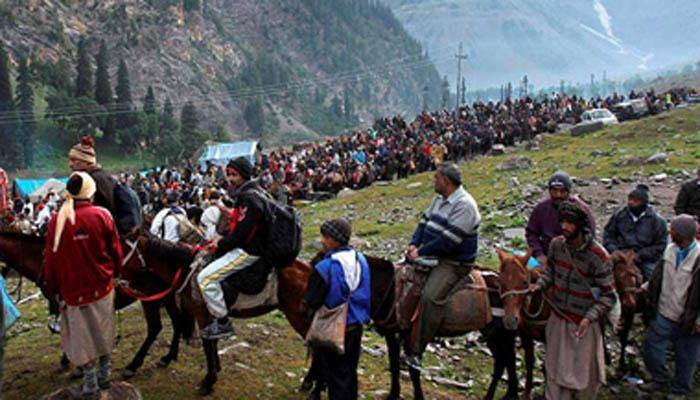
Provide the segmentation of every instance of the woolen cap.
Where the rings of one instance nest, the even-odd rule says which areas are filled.
[[[670,227],[684,239],[694,239],[697,234],[697,222],[693,216],[686,214],[682,214],[675,217],[671,222]]]
[[[236,171],[244,180],[249,180],[251,177],[253,168],[251,164],[246,157],[239,157],[230,161],[227,165],[227,169],[232,169]]]
[[[349,242],[352,233],[351,224],[346,220],[342,218],[332,219],[328,220],[322,224],[321,229],[321,234],[332,238],[336,241],[342,245],[347,245]]]
[[[548,189],[557,188],[563,188],[567,190],[567,191],[571,191],[572,183],[570,176],[566,172],[562,171],[558,171],[553,174],[549,180],[548,185]]]
[[[648,186],[643,184],[639,184],[629,193],[628,197],[640,200],[645,204],[649,204],[649,190],[650,190]]]

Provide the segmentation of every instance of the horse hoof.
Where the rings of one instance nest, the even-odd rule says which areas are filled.
[[[199,390],[199,395],[202,396],[208,396],[214,393],[213,387],[206,385],[200,385]]]
[[[303,392],[307,392],[311,391],[312,388],[313,390],[314,385],[314,381],[311,379],[304,379],[300,388],[301,391]]]
[[[156,366],[160,368],[165,368],[169,366],[175,359],[172,359],[168,357],[163,357],[156,362]]]
[[[121,375],[123,379],[127,380],[132,378],[136,375],[136,371],[128,368],[127,368],[122,371]]]

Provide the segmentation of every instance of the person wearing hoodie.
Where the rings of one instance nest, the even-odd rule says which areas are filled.
[[[640,184],[628,194],[628,203],[612,215],[604,230],[603,239],[603,244],[607,251],[611,253],[615,251],[635,251],[635,265],[640,268],[645,281],[650,278],[657,263],[662,257],[667,245],[668,230],[666,222],[649,203],[649,187]]]

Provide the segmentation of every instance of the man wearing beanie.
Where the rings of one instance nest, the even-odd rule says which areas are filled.
[[[546,265],[547,257],[547,253],[549,249],[549,245],[553,238],[562,235],[561,226],[559,222],[559,215],[558,206],[564,201],[569,201],[575,203],[589,215],[589,230],[594,238],[596,233],[595,221],[591,214],[589,207],[581,200],[576,196],[572,194],[572,183],[571,179],[567,173],[562,171],[558,171],[550,177],[548,184],[549,198],[540,201],[533,210],[526,226],[526,238],[529,248],[533,251],[533,256],[539,261],[542,266]]]
[[[649,398],[660,398],[662,392],[670,390],[671,394],[668,398],[679,399],[690,398],[694,373],[700,352],[700,249],[696,241],[697,223],[692,215],[682,214],[673,219],[670,226],[670,234],[672,242],[667,248],[662,259],[658,263],[653,275],[648,283],[648,296],[652,321],[646,332],[645,340],[642,351],[646,367],[652,377],[652,383],[642,388],[649,392]],[[668,346],[673,346],[675,357],[674,377],[670,380],[666,369],[667,351]]]
[[[354,400],[358,398],[358,387],[357,370],[360,356],[363,325],[369,322],[370,308],[370,272],[368,264],[363,254],[353,249],[349,244],[351,233],[351,224],[344,219],[330,219],[321,225],[321,241],[325,255],[322,260],[315,265],[309,280],[305,301],[310,310],[315,311],[325,305],[329,310],[348,302],[348,307],[343,354],[338,354],[332,350],[322,348],[314,349],[314,363],[319,363],[320,379],[328,386],[329,400]],[[320,393],[317,391],[311,394],[310,399],[320,399]]]
[[[547,400],[593,399],[606,380],[602,328],[599,322],[604,320],[616,302],[611,260],[607,252],[595,239],[589,230],[589,214],[576,203],[565,201],[560,203],[558,217],[563,235],[552,240],[548,253],[548,261],[537,283],[532,286],[532,291],[552,289],[549,295],[553,310],[546,324],[546,356],[545,360],[546,380],[545,396]],[[599,290],[597,295],[593,293],[592,288]]]
[[[446,310],[446,300],[454,285],[470,273],[478,253],[478,236],[481,217],[475,200],[462,186],[460,170],[453,162],[439,165],[434,176],[435,190],[438,194],[423,215],[413,236],[411,243],[406,252],[406,257],[409,262],[414,262],[419,258],[437,259],[437,264],[430,273],[424,288],[419,305],[419,315],[412,331],[411,340],[413,354],[407,358],[408,365],[420,369],[422,353],[434,338],[444,318]]]
[[[73,146],[69,152],[69,166],[72,171],[87,172],[96,183],[96,191],[94,197],[94,204],[108,210],[115,220],[120,234],[127,235],[140,228],[143,224],[141,205],[135,192],[124,185],[120,185],[118,181],[108,173],[97,163],[94,138],[86,134],[79,143]]]
[[[613,214],[605,227],[603,244],[607,251],[611,253],[615,251],[633,251],[636,255],[635,264],[641,271],[645,281],[650,278],[657,263],[662,257],[667,245],[667,238],[668,234],[666,222],[649,203],[649,187],[641,184],[631,191],[628,197],[628,204]]]
[[[274,260],[266,260],[265,255],[267,229],[266,222],[270,213],[262,196],[263,190],[255,180],[251,180],[252,166],[246,158],[241,157],[229,162],[226,168],[226,174],[229,185],[229,193],[234,202],[234,206],[230,215],[224,217],[230,218],[228,233],[216,242],[215,260],[197,275],[197,280],[208,309],[215,320],[201,331],[203,339],[219,339],[233,334],[233,329],[228,318],[229,309],[235,302],[238,293],[257,294],[264,288]],[[225,299],[222,284],[226,284],[227,288]]]
[[[74,171],[67,184],[68,197],[62,205],[58,214],[53,216],[49,224],[44,259],[44,278],[47,297],[59,296],[61,311],[61,341],[62,347],[69,360],[83,370],[84,384],[72,390],[74,398],[99,399],[99,390],[109,388],[110,355],[114,345],[114,290],[113,273],[122,263],[122,251],[118,234],[113,219],[105,209],[92,205],[92,199],[96,191],[95,183],[88,173]]]
[[[691,215],[700,221],[700,166],[697,170],[697,178],[689,181],[682,185],[681,189],[678,194],[675,202],[674,209],[676,215],[685,214]]]

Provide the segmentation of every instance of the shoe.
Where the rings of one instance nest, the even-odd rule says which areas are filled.
[[[405,358],[405,362],[407,366],[413,369],[421,370],[422,368],[422,357],[419,355],[407,355]]]
[[[202,339],[209,340],[213,340],[226,338],[234,335],[234,330],[229,320],[227,318],[224,323],[220,320],[216,320],[207,326],[201,331],[201,335]]]
[[[48,328],[52,335],[53,334],[60,334],[61,332],[60,323],[56,320],[53,321],[48,323]]]
[[[81,385],[75,386],[68,389],[69,394],[73,399],[88,400],[100,400],[100,392],[98,391],[90,392],[86,392],[82,384]]]
[[[665,388],[657,383],[653,382],[646,382],[636,386],[636,388],[640,391],[644,393],[658,393],[662,392],[666,389]]]
[[[672,394],[668,394],[666,397],[667,400],[687,400],[691,397],[688,396],[679,394],[671,393]]]

